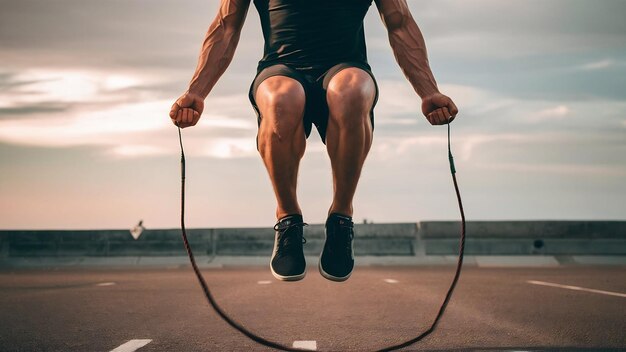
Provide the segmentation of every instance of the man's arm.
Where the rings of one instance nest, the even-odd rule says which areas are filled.
[[[452,121],[458,112],[457,108],[450,98],[440,93],[434,77],[429,65],[426,46],[421,32],[410,12],[406,0],[375,0],[382,19],[388,31],[389,40],[395,57],[400,67],[418,95],[422,98],[422,111],[432,125],[446,124],[448,121]]]
[[[173,104],[169,115],[174,123],[182,128],[195,125],[199,119],[204,108],[204,100],[213,88],[232,60],[236,48],[249,6],[251,0],[222,0],[217,15],[209,27],[203,43],[195,72],[190,82],[188,90]]]

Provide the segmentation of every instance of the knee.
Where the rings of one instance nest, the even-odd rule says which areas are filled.
[[[255,97],[261,118],[258,134],[258,150],[263,156],[286,148],[297,154],[301,154],[305,144],[303,121],[305,102],[305,94],[304,89],[298,81],[287,77],[279,76],[274,76],[263,81],[257,90]]]
[[[297,81],[288,77],[278,76],[267,78],[259,87],[255,96],[261,115],[260,135],[279,137],[279,139],[286,138],[294,133],[302,124],[305,105],[305,94],[302,85]]]
[[[334,76],[329,83],[327,90],[327,99],[329,107],[330,119],[341,125],[361,124],[368,118],[374,102],[376,92],[376,88],[372,78],[369,74],[362,70],[357,68],[348,68],[341,71]]]

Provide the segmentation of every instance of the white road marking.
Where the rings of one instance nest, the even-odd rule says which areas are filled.
[[[117,284],[114,282],[104,282],[96,284],[96,286],[111,286]]]
[[[554,283],[540,281],[532,280],[528,280],[527,283],[537,285],[541,285],[546,286],[566,289],[573,290],[582,291],[601,294],[626,298],[626,294],[608,291],[593,289],[576,286],[556,284]]]
[[[265,280],[260,281],[256,282],[261,285],[264,285],[271,284],[271,281]]]
[[[307,350],[315,351],[317,350],[317,346],[316,341],[294,341],[292,347]]]
[[[148,344],[153,340],[150,339],[134,339],[129,341],[110,351],[111,352],[132,352],[143,347]]]
[[[392,279],[385,279],[382,281],[385,281],[387,283],[394,284],[399,282],[398,280]]]

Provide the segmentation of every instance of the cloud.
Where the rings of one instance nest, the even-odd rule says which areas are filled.
[[[45,116],[50,113],[57,113],[65,111],[69,108],[67,104],[52,102],[46,102],[44,103],[25,104],[21,104],[18,106],[10,106],[10,104],[5,104],[8,106],[0,107],[0,118],[13,117],[21,115],[29,115],[36,114],[40,116]]]
[[[599,70],[608,68],[613,66],[617,63],[614,60],[608,59],[592,62],[579,66],[580,69],[585,70]]]
[[[201,155],[226,159],[231,158],[237,158],[257,156],[256,145],[254,141],[249,138],[218,138],[206,142],[206,145]]]
[[[559,119],[563,118],[567,116],[571,113],[571,109],[565,105],[558,105],[558,106],[541,110],[534,114],[532,118],[534,120],[550,119],[553,118]]]
[[[423,116],[421,110],[421,99],[413,90],[409,83],[404,80],[393,80],[385,79],[378,82],[380,93],[379,101],[376,107],[376,112],[377,120],[384,124],[394,124],[403,125],[408,124],[407,115],[411,116],[415,116],[415,122],[419,121]],[[440,91],[441,91],[452,98],[457,106],[463,107],[464,111],[470,110],[477,114],[482,114],[508,106],[509,106],[515,101],[508,97],[473,86],[457,84],[439,84]]]
[[[144,99],[148,96],[140,90],[133,90],[134,87],[153,84],[159,81],[149,77],[122,72],[111,72],[100,70],[80,70],[66,69],[62,70],[40,69],[26,69],[0,76],[0,85],[7,87],[0,92],[0,107],[17,109],[21,107],[53,105],[62,105],[67,108],[81,103],[98,104],[116,103],[122,101],[139,100]]]
[[[138,74],[130,74],[126,71],[78,70],[69,69],[63,70],[28,69],[15,72],[0,74],[0,85],[6,87],[0,93],[0,141],[12,144],[45,147],[56,147],[97,146],[103,148],[106,154],[123,157],[145,157],[176,153],[175,148],[164,148],[170,136],[164,134],[173,127],[167,115],[173,99],[157,99],[159,94],[143,88],[152,84],[159,84],[159,79]],[[239,131],[252,136],[256,127],[256,118],[245,94],[213,95],[206,100],[204,116],[194,129],[210,141],[191,142],[195,147],[189,154],[222,158],[239,157],[253,154],[256,146],[238,140]]]
[[[51,71],[36,69],[2,75],[1,83],[6,87],[0,94],[0,141],[12,144],[43,147],[62,147],[95,146],[103,148],[105,154],[121,157],[146,157],[177,153],[176,148],[164,147],[171,138],[165,132],[174,129],[167,115],[173,99],[156,99],[154,93],[135,88],[156,80],[117,72],[78,70]],[[222,158],[249,156],[255,152],[255,144],[237,137],[239,130],[250,136],[256,128],[256,120],[244,94],[232,95],[216,95],[207,99],[203,118],[194,130],[201,133],[202,138],[190,138],[190,155],[195,155]]]
[[[447,144],[447,136],[443,133],[436,134],[430,133],[422,133],[417,135],[400,139],[391,137],[385,137],[377,136],[373,149],[381,158],[394,158],[421,153],[425,147],[432,147],[439,148],[442,152]],[[473,160],[473,152],[480,147],[489,144],[512,143],[530,144],[548,140],[554,136],[549,137],[538,135],[531,135],[515,133],[463,133],[453,136],[454,152],[459,159],[465,161]]]
[[[569,163],[550,163],[546,164],[540,163],[518,163],[499,163],[487,164],[479,163],[474,165],[478,167],[488,169],[494,171],[509,171],[526,173],[555,174],[562,176],[581,175],[600,177],[613,176],[626,176],[626,165],[590,165]]]
[[[101,146],[110,154],[125,157],[142,157],[177,153],[176,149],[171,148],[169,143],[175,139],[164,132],[174,130],[167,114],[172,101],[166,100],[114,105],[109,108],[92,111],[76,111],[57,114],[53,117],[40,118],[36,117],[0,120],[0,141],[13,144],[47,147]],[[256,127],[252,118],[248,121],[223,115],[214,115],[210,109],[197,126],[189,130],[190,137],[185,140],[190,145],[189,154],[193,155],[223,158],[250,156],[257,152],[253,137]],[[236,130],[244,131],[249,137],[243,138],[224,136],[236,136]]]
[[[132,140],[132,135],[137,133],[161,129],[168,125],[164,118],[159,118],[169,106],[167,101],[156,101],[116,106],[112,108],[89,112],[85,112],[70,116],[63,114],[45,119],[29,118],[22,118],[18,120],[6,120],[0,121],[0,140],[11,143],[47,147],[62,147],[82,145],[104,145],[120,143],[124,140]]]
[[[135,145],[131,144],[129,145],[121,145],[115,146],[110,150],[112,154],[116,156],[127,157],[137,157],[154,156],[166,154],[166,151],[161,148],[156,147],[151,145]]]

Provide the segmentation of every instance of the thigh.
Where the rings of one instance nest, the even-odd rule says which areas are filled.
[[[254,107],[257,105],[256,100],[256,96],[258,89],[264,81],[271,77],[280,76],[288,77],[297,81],[300,83],[305,91],[306,93],[307,87],[307,83],[304,77],[300,73],[293,69],[283,64],[276,64],[263,69],[257,74],[250,87],[249,92],[249,98]]]
[[[349,68],[356,68],[362,70],[370,76],[375,88],[374,98],[372,104],[370,112],[370,118],[372,129],[374,128],[374,108],[377,103],[379,95],[378,85],[369,65],[358,62],[344,62],[333,66],[325,72],[322,76],[318,78],[318,83],[321,91],[325,98],[330,84],[334,77],[343,70]],[[326,132],[328,124],[329,114],[328,100],[323,98],[323,104],[316,115],[316,119],[314,122],[323,142],[325,143]]]
[[[371,108],[373,109],[377,103],[379,92],[377,82],[369,66],[365,64],[357,62],[345,62],[336,65],[332,67],[327,71],[323,77],[322,88],[325,94],[326,94],[330,85],[336,83],[332,80],[342,71],[349,68],[353,69],[357,69],[365,73],[370,77],[374,87],[374,96]],[[362,83],[366,84],[365,82]]]
[[[289,105],[289,95],[298,100],[302,99],[299,95],[304,91],[304,103],[306,106],[308,93],[310,88],[307,80],[301,73],[283,64],[276,64],[262,70],[257,74],[250,87],[249,92],[249,99],[256,114],[257,118],[257,125],[260,129],[264,114],[268,109],[267,105],[268,99],[267,95],[278,95],[283,94],[283,103],[286,99]],[[304,126],[306,136],[308,136],[311,130],[311,123],[307,127],[306,120]],[[292,90],[291,94],[284,90]],[[257,149],[258,147],[258,134],[257,136]],[[280,84],[280,82],[286,83],[288,84]],[[284,81],[278,78],[284,78]],[[298,111],[298,108],[293,109]]]

